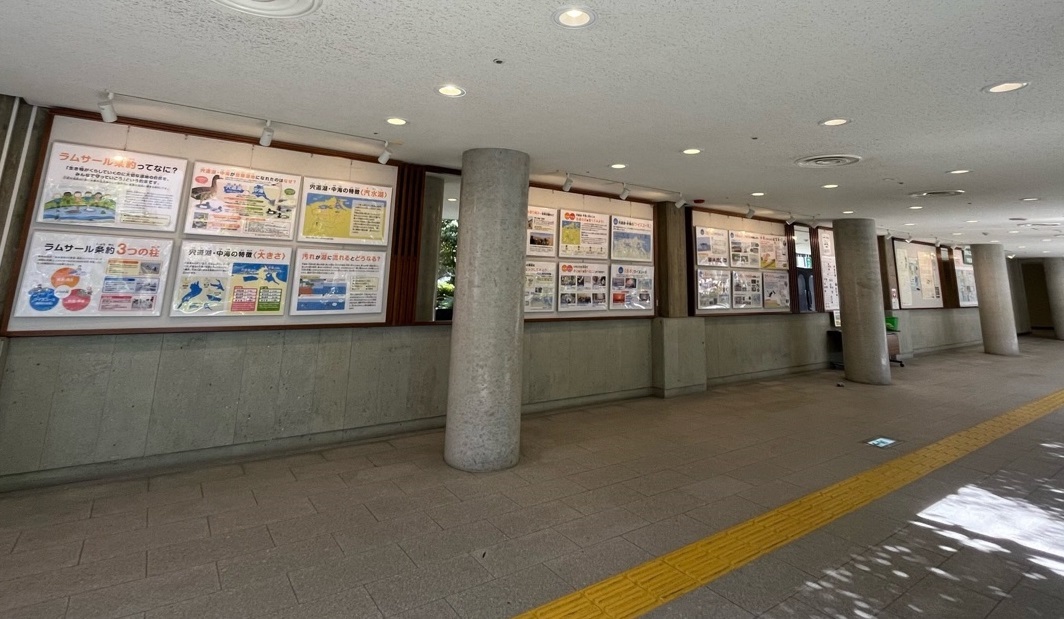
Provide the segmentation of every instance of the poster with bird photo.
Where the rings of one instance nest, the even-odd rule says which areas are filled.
[[[382,246],[387,244],[391,212],[392,188],[345,181],[305,178],[302,196],[302,217],[298,239],[304,241]]]
[[[193,169],[193,179],[188,194],[185,233],[279,240],[291,240],[294,234],[301,176],[209,163],[196,162]]]

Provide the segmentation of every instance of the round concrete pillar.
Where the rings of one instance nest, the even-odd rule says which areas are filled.
[[[522,384],[523,284],[529,173],[529,155],[507,149],[474,149],[463,153],[454,313],[452,322],[450,367],[444,454],[447,464],[465,471],[496,471],[516,465],[519,457]]]
[[[1047,289],[1055,334],[1056,339],[1064,341],[1064,258],[1045,258],[1044,263],[1044,268],[1046,279]]]
[[[974,272],[979,304],[979,313],[984,349],[987,354],[1008,355],[1019,355],[1019,350],[1007,266],[1004,248],[999,244],[976,244],[971,246]]]
[[[834,221],[833,228],[836,253],[842,327],[843,354],[845,377],[851,381],[869,384],[890,385],[891,379],[885,330],[885,315],[875,222],[871,219],[843,219]]]

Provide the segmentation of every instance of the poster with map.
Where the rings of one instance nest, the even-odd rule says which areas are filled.
[[[173,241],[152,238],[36,232],[30,240],[13,315],[20,317],[138,316],[159,316]]]
[[[300,225],[298,239],[302,241],[386,246],[391,213],[392,188],[345,181],[308,178],[304,179],[302,198],[302,220]]]
[[[291,240],[293,235],[301,176],[217,164],[197,162],[194,166],[192,183],[187,195],[188,212],[185,228],[187,234],[231,236],[264,239]]]
[[[176,317],[200,315],[229,316],[279,315],[283,313],[287,297],[291,252],[291,248],[192,242],[185,241],[181,247],[181,260],[177,276],[170,315]]]
[[[729,236],[727,230],[704,227],[695,227],[695,242],[696,260],[698,266],[729,266]]]
[[[770,271],[762,274],[764,294],[763,299],[763,307],[767,309],[785,309],[789,310],[791,306],[790,295],[790,282],[789,273],[783,272]]]
[[[524,312],[553,312],[555,308],[557,273],[557,264],[553,262],[533,261],[525,261]]]
[[[559,311],[581,311],[604,310],[608,309],[607,300],[609,270],[607,264],[587,263],[572,263],[564,262],[559,264],[559,298],[558,307]]]
[[[609,215],[572,211],[562,211],[560,227],[560,236],[559,257],[578,258],[608,259],[609,241],[609,223],[610,219]]]
[[[697,273],[698,285],[698,308],[715,310],[720,309],[729,309],[731,305],[731,272],[727,270],[711,269],[698,269]]]
[[[296,270],[297,288],[292,300],[291,314],[296,315],[381,313],[383,304],[386,255],[383,251],[358,251],[303,248],[297,250]]]
[[[654,267],[649,265],[612,264],[611,269],[610,310],[654,310]]]
[[[187,160],[115,149],[54,142],[51,147],[39,202],[37,222],[161,231],[172,231],[176,228],[187,164]]]
[[[621,260],[633,262],[653,262],[653,220],[617,216],[613,216],[611,220],[611,258],[615,260]]]
[[[740,231],[730,231],[730,258],[732,267],[753,268],[759,268],[761,259],[761,243],[759,234]]]
[[[526,255],[531,256],[545,256],[554,257],[557,253],[557,232],[558,210],[531,206],[527,210]]]

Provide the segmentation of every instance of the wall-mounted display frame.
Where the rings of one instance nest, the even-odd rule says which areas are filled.
[[[972,264],[970,246],[953,250],[953,264],[956,280],[958,295],[958,303],[960,307],[977,307],[979,303],[974,273],[974,268]],[[964,261],[967,255],[968,261]]]
[[[944,308],[941,278],[939,267],[938,249],[933,245],[916,242],[910,242],[893,239],[900,305],[901,309],[932,308]]]
[[[304,242],[381,246],[388,245],[392,207],[392,188],[388,187],[347,181],[308,177],[303,180],[303,187],[300,203],[300,217],[298,240]]]
[[[292,240],[296,223],[301,179],[299,175],[255,169],[227,164],[196,162],[192,168],[191,181],[187,194],[185,234],[237,237],[264,240]]]

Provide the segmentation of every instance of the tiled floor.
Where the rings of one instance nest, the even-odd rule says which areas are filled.
[[[837,386],[839,371],[718,387],[704,394],[668,400],[644,399],[527,419],[523,426],[523,460],[518,467],[498,474],[474,475],[450,469],[442,461],[442,432],[249,462],[224,464],[148,478],[110,480],[0,496],[0,617],[508,617],[580,588],[1063,387],[1064,342],[1027,338],[1020,358],[997,358],[970,350],[920,357],[894,370],[894,387]],[[652,612],[652,617],[1064,617],[1064,411],[1058,411],[943,469]],[[903,441],[883,451],[860,442],[881,434]]]

